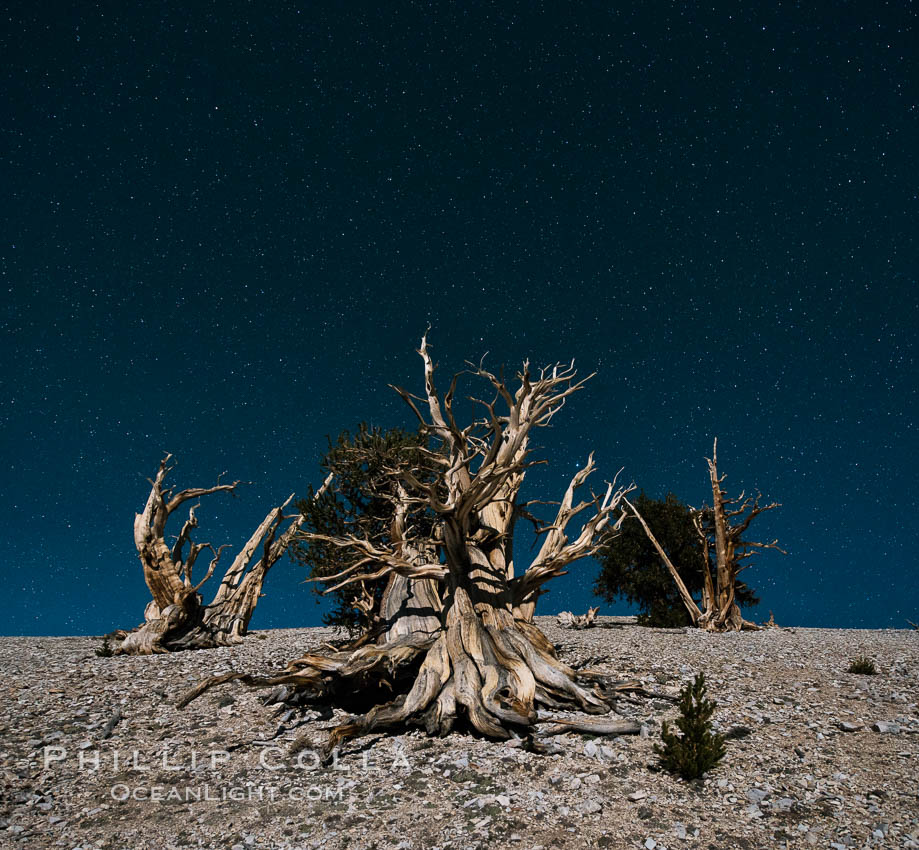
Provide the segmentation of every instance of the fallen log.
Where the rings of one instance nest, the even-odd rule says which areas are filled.
[[[579,630],[594,627],[596,615],[599,609],[595,607],[588,609],[587,613],[583,615],[575,615],[569,611],[560,612],[557,617],[557,625],[561,628]]]

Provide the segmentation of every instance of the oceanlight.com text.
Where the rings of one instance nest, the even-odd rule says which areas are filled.
[[[179,802],[224,801],[243,802],[253,801],[264,802],[273,802],[281,800],[330,804],[342,804],[348,802],[349,792],[343,785],[317,785],[281,787],[269,785],[219,786],[209,785],[131,785],[120,783],[110,787],[110,797],[117,802],[135,801],[144,802]]]

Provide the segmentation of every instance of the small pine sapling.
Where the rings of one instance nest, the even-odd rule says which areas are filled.
[[[111,646],[109,635],[104,636],[102,646],[95,650],[95,654],[100,657],[113,657],[114,652]]]
[[[655,745],[654,750],[660,757],[661,764],[664,769],[687,780],[698,778],[718,764],[725,754],[724,736],[712,732],[711,718],[717,703],[706,699],[706,688],[704,674],[700,672],[692,684],[687,684],[681,692],[679,702],[680,716],[675,723],[683,735],[672,732],[665,720],[662,725],[663,746]]]

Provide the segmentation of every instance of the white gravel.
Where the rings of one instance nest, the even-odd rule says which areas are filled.
[[[568,733],[552,739],[559,751],[548,756],[462,734],[431,740],[416,730],[389,737],[378,735],[352,743],[333,767],[317,767],[311,750],[296,759],[285,748],[296,735],[310,729],[317,744],[337,717],[297,716],[261,706],[258,693],[235,684],[210,692],[182,712],[173,707],[178,695],[203,676],[231,669],[259,672],[274,669],[333,635],[328,629],[279,630],[255,634],[240,647],[143,658],[99,658],[93,652],[101,643],[95,638],[0,638],[0,743],[0,848],[271,848],[405,848],[628,848],[919,847],[919,632],[783,629],[724,635],[621,627],[562,632],[548,616],[538,621],[569,664],[606,670],[656,686],[678,687],[701,669],[707,677],[719,727],[744,734],[729,742],[725,761],[701,782],[687,783],[658,771],[653,750],[662,718],[675,716],[673,704],[657,700],[619,701],[616,711],[643,724],[643,735],[601,740]],[[856,655],[873,658],[880,672],[874,677],[845,672]]]

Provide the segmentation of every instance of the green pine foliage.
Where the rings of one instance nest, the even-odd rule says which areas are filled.
[[[655,745],[654,750],[660,757],[661,764],[664,769],[687,780],[698,778],[717,765],[725,754],[724,736],[712,732],[711,719],[717,704],[706,698],[706,688],[704,674],[700,672],[692,684],[687,684],[680,694],[679,708],[681,713],[676,723],[682,735],[672,732],[665,720],[662,725],[663,746]]]
[[[324,474],[335,473],[333,486],[317,500],[313,499],[314,490],[310,487],[305,498],[296,503],[304,518],[303,531],[335,537],[352,534],[380,545],[387,545],[393,514],[393,501],[388,497],[401,469],[411,468],[421,481],[432,480],[434,467],[427,453],[428,439],[423,434],[397,428],[386,430],[361,423],[356,432],[342,431],[334,441],[328,437],[328,447],[320,462]],[[338,573],[353,562],[353,554],[348,550],[325,542],[298,539],[289,548],[290,557],[307,569],[308,578],[317,579]],[[363,632],[369,625],[364,616],[351,605],[359,589],[353,584],[330,593],[332,608],[323,618],[326,625],[344,627],[352,634]],[[433,518],[422,509],[410,517],[413,533],[423,536],[431,533]],[[382,595],[388,576],[367,583],[369,592],[378,602]],[[310,585],[315,593],[321,594],[325,586],[321,582]]]
[[[95,654],[100,657],[112,657],[114,653],[110,642],[110,638],[107,634],[103,639],[102,647],[95,649]]]
[[[611,603],[623,598],[640,608],[639,625],[659,627],[678,627],[691,625],[691,621],[673,580],[638,521],[630,516],[622,523],[620,535],[608,537],[598,558],[602,566],[594,587],[594,593]],[[670,492],[663,500],[648,497],[643,491],[635,501],[636,506],[667,553],[690,592],[699,599],[703,585],[702,549],[692,518],[692,510]],[[739,582],[737,589],[737,602],[741,607],[755,605],[760,601],[751,589]]]

